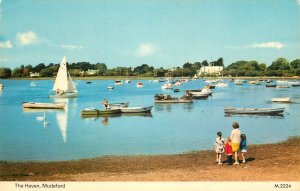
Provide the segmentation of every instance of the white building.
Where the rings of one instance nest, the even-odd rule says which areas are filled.
[[[36,72],[35,73],[31,72],[30,73],[30,77],[40,77],[40,74]]]
[[[220,75],[224,68],[223,66],[204,66],[203,68],[202,66],[198,72],[198,76],[203,75],[211,74]]]

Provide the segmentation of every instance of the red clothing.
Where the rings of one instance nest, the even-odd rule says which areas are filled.
[[[224,147],[225,151],[225,154],[228,155],[232,155],[233,153],[231,144],[229,144],[228,141],[225,145],[225,149]]]

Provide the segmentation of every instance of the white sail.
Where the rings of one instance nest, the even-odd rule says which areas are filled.
[[[76,87],[74,84],[70,75],[68,71],[68,91],[71,92],[77,92]]]
[[[68,79],[67,79],[68,77],[67,72],[66,57],[63,57],[62,61],[61,61],[59,70],[57,74],[57,75],[53,88],[53,90],[62,90],[67,91],[68,89]]]

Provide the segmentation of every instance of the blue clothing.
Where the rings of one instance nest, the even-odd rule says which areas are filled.
[[[245,140],[241,140],[240,146],[240,150],[247,150],[247,141]]]

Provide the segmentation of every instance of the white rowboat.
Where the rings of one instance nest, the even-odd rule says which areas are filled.
[[[38,109],[64,109],[66,104],[65,102],[53,103],[46,103],[30,102],[24,102],[22,103],[23,107],[23,108]]]

